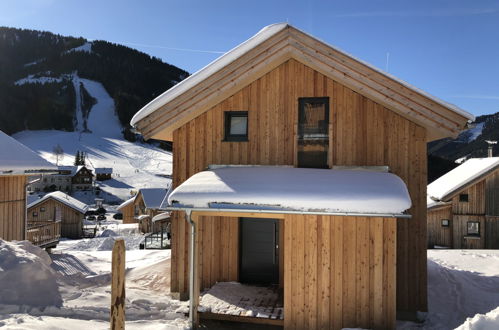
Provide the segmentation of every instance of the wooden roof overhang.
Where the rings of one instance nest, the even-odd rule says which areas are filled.
[[[268,27],[272,31],[261,41],[257,38],[265,29],[254,37],[230,51],[222,57],[164,93],[147,105],[134,116],[131,123],[146,139],[150,138],[173,141],[173,131],[203,113],[257,79],[290,59],[294,59],[363,95],[415,123],[427,129],[428,141],[448,137],[456,137],[466,126],[468,122],[474,120],[474,116],[454,106],[436,98],[321,41],[287,24],[279,24]],[[231,53],[238,53],[231,57]]]

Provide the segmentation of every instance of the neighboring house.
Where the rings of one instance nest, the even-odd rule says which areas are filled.
[[[82,237],[83,231],[83,221],[85,214],[89,206],[68,195],[59,191],[55,192],[49,193],[39,199],[32,201],[28,206],[27,212],[28,216],[28,223],[35,225],[38,223],[55,222],[61,222],[61,237],[76,239]]]
[[[436,246],[461,249],[470,249],[474,248],[481,249],[499,249],[499,157],[491,157],[489,158],[476,158],[468,159],[462,164],[431,183],[427,188],[428,228],[428,247],[432,248]]]
[[[28,231],[26,227],[27,220],[26,217],[26,186],[28,182],[28,177],[44,173],[56,171],[56,166],[48,162],[31,150],[11,137],[0,131],[0,238],[4,240],[23,240],[28,239],[38,246],[45,247],[45,244],[52,244],[59,239],[60,231],[60,227],[56,224],[35,229]]]
[[[96,180],[102,181],[111,179],[112,173],[113,173],[113,169],[111,168],[95,168]]]
[[[117,210],[121,212],[123,216],[122,220],[124,224],[131,223],[136,223],[134,212],[134,204],[135,196],[127,200],[120,205],[118,206]]]
[[[287,24],[275,24],[265,28],[256,35],[153,100],[134,116],[131,123],[146,138],[173,141],[173,192],[169,198],[172,221],[171,291],[185,300],[192,288],[191,315],[195,324],[199,291],[225,281],[277,285],[283,289],[284,310],[280,322],[288,329],[394,328],[396,311],[401,318],[416,317],[416,311],[427,311],[426,207],[427,142],[446,137],[455,137],[474,116],[462,110],[427,94],[350,56]],[[233,167],[206,170],[211,164],[238,165]],[[273,167],[245,167],[239,165],[281,165]],[[191,267],[188,260],[198,260]],[[262,266],[266,276],[260,277]]]
[[[83,166],[58,166],[58,173],[54,174],[43,175],[39,181],[29,185],[28,191],[33,192],[61,191],[69,193],[80,190],[91,190],[93,186],[93,176],[92,171]]]
[[[153,231],[152,218],[160,213],[165,212],[160,209],[161,205],[167,195],[168,189],[162,188],[141,188],[135,197],[133,204],[134,206],[134,217],[139,224],[140,230],[145,233],[149,233]]]

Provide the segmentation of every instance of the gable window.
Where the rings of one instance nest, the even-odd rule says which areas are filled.
[[[467,224],[467,235],[470,236],[480,236],[480,223],[477,221],[468,221]]]
[[[459,197],[459,202],[468,202],[469,200],[469,195],[467,194],[460,194]]]
[[[441,226],[444,227],[449,227],[450,225],[450,220],[446,219],[442,219],[441,222]]]
[[[248,141],[248,111],[225,111],[225,130],[224,141]]]
[[[38,216],[38,212],[33,212],[32,215],[33,217],[37,217]]]
[[[298,167],[307,168],[328,168],[329,131],[329,97],[312,97],[310,98],[299,98],[298,121],[298,158]]]
[[[41,207],[40,210],[40,212],[45,212],[45,207]]]

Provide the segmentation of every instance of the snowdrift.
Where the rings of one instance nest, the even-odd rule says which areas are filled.
[[[499,329],[499,307],[485,314],[477,314],[472,318],[468,318],[465,323],[455,329],[458,330],[494,330]]]
[[[35,307],[58,306],[62,306],[62,300],[57,281],[57,276],[55,272],[51,267],[52,260],[46,252],[27,241],[15,242],[7,242],[0,239],[0,304],[15,305],[26,305]]]

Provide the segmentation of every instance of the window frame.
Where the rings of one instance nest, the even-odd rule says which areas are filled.
[[[45,212],[45,207],[40,207],[40,212]]]
[[[450,227],[450,219],[441,219],[441,226],[444,227]]]
[[[249,116],[248,111],[224,111],[224,141],[233,142],[248,142],[249,120]],[[230,134],[231,121],[232,117],[246,117],[246,134]]]
[[[33,213],[32,211],[32,217],[38,217],[38,212],[34,211]]]
[[[461,193],[463,194],[459,194],[459,202],[468,203],[469,201],[469,194],[465,193]]]
[[[481,231],[480,221],[476,220],[469,220],[471,221],[467,221],[466,236],[469,237],[480,237],[480,229]],[[476,223],[478,228],[478,229],[477,233],[470,233],[469,230],[470,229],[469,226],[472,223]]]

